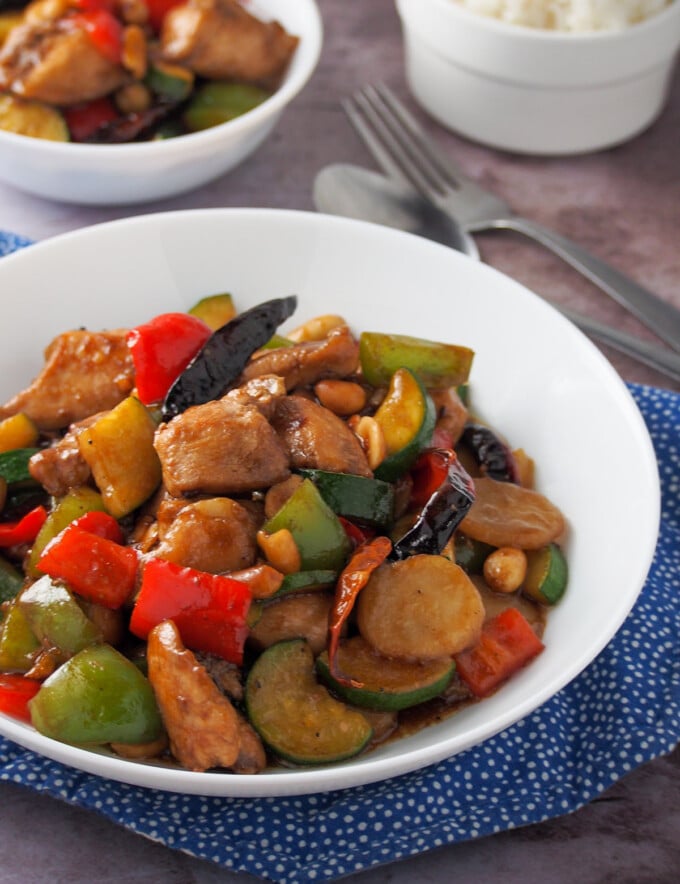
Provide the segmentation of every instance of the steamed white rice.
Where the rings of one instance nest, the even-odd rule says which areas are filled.
[[[473,12],[496,18],[507,23],[544,29],[574,32],[615,29],[619,29],[641,21],[656,14],[669,5],[672,0],[453,0]]]

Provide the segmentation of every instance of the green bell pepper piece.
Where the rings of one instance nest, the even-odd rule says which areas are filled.
[[[40,530],[32,547],[25,567],[28,575],[35,578],[40,577],[42,573],[37,567],[37,562],[48,543],[73,521],[88,512],[93,510],[105,511],[103,499],[100,493],[89,487],[84,486],[70,490],[67,495],[58,499]]]
[[[337,516],[325,502],[313,482],[305,478],[281,508],[263,527],[267,533],[272,534],[279,530],[288,529],[293,536],[301,556],[301,571],[322,570],[340,571],[344,566],[351,547],[350,542],[344,529]]]
[[[43,645],[55,647],[69,657],[88,646],[101,641],[102,637],[100,630],[85,614],[69,590],[63,585],[53,581],[50,577],[45,576],[23,590],[18,599],[18,604],[25,615],[36,637]]]
[[[162,731],[162,722],[151,685],[135,664],[106,643],[85,648],[57,669],[44,683],[29,705],[32,723],[39,733],[62,742],[81,744],[100,744],[115,742],[131,744],[144,743],[157,739]]]
[[[26,672],[30,670],[39,651],[41,646],[32,629],[28,620],[15,599],[10,605],[6,612],[0,632],[0,671],[7,672]]]

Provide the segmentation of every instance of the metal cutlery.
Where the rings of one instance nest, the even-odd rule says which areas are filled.
[[[342,103],[343,107],[354,127],[384,171],[405,181],[440,209],[452,216],[466,233],[503,229],[518,232],[538,242],[564,260],[629,311],[675,350],[680,351],[680,310],[646,289],[570,240],[534,222],[516,215],[502,199],[487,191],[457,168],[450,157],[441,152],[406,108],[384,84],[366,87]]]
[[[453,219],[420,195],[408,185],[364,168],[348,164],[335,164],[326,167],[319,172],[314,182],[313,197],[316,208],[322,212],[368,221],[419,235],[456,249],[475,259],[480,257],[472,236],[459,230]],[[558,307],[580,329],[618,351],[632,357],[680,383],[680,354],[637,338],[583,315]]]

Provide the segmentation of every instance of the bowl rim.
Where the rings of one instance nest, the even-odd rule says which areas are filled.
[[[388,240],[395,245],[411,243],[423,259],[446,256],[447,265],[458,264],[460,268],[513,289],[554,324],[558,321],[573,342],[577,336],[598,369],[598,377],[608,388],[607,397],[624,409],[634,435],[646,451],[644,468],[650,481],[655,474],[654,493],[646,502],[652,522],[646,535],[645,555],[635,565],[635,588],[617,608],[617,616],[608,621],[606,631],[570,657],[570,663],[557,688],[544,686],[531,695],[524,693],[511,714],[501,706],[502,713],[466,729],[464,739],[454,748],[455,737],[450,736],[439,744],[440,752],[421,746],[410,751],[407,764],[403,757],[365,757],[369,762],[353,766],[353,761],[319,769],[270,772],[254,776],[235,777],[221,773],[194,774],[176,770],[177,780],[167,785],[167,768],[143,763],[136,764],[51,741],[47,752],[44,741],[32,729],[1,716],[3,733],[20,744],[78,769],[136,785],[195,794],[240,797],[265,797],[306,794],[346,788],[348,766],[352,766],[351,787],[402,774],[435,762],[479,743],[535,709],[579,674],[608,643],[621,626],[640,593],[651,562],[658,535],[660,504],[658,474],[652,443],[640,413],[624,383],[600,351],[550,305],[525,286],[502,273],[439,244],[426,241],[414,235],[367,222],[289,209],[215,208],[170,211],[122,218],[67,232],[9,256],[0,266],[29,266],[38,251],[51,258],[65,243],[76,241],[86,247],[108,230],[113,235],[124,226],[133,232],[145,226],[150,226],[156,242],[159,232],[173,232],[174,227],[184,224],[194,230],[201,219],[216,218],[216,229],[234,219],[252,225],[262,219],[273,219],[295,233],[306,232],[310,223],[326,234],[337,232],[341,236],[323,236],[325,242],[342,241],[344,249],[354,230],[377,245]],[[130,767],[135,767],[134,779],[129,778]]]
[[[63,142],[37,138],[0,129],[0,143],[3,139],[27,149],[50,151],[52,155],[64,152],[71,157],[78,153],[83,160],[88,155],[105,159],[107,155],[116,155],[119,159],[124,153],[131,157],[158,151],[168,154],[182,150],[182,145],[192,146],[200,142],[208,146],[211,141],[218,142],[228,133],[239,135],[278,113],[299,93],[309,80],[319,61],[323,42],[323,20],[316,0],[295,0],[300,4],[306,4],[306,12],[309,16],[309,33],[297,48],[301,58],[299,65],[295,65],[293,59],[283,82],[266,100],[251,110],[233,119],[206,129],[180,135],[175,138],[152,141],[131,142],[116,144],[91,144],[68,141]]]
[[[429,4],[437,8],[442,15],[458,16],[470,27],[487,28],[492,33],[500,37],[511,37],[538,43],[544,41],[551,43],[574,42],[578,41],[587,44],[607,43],[634,39],[645,36],[647,31],[655,31],[666,26],[667,21],[677,16],[680,22],[680,0],[671,0],[667,7],[641,21],[619,28],[573,32],[561,30],[553,30],[506,22],[464,7],[454,0],[395,0],[397,7],[403,12],[407,6],[411,5],[415,8]]]

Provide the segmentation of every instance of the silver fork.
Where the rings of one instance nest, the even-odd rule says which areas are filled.
[[[675,350],[680,352],[680,310],[646,289],[570,240],[514,213],[506,202],[483,188],[460,171],[449,157],[441,152],[406,108],[384,84],[366,87],[342,103],[350,121],[385,172],[407,182],[431,202],[452,217],[465,232],[471,233],[494,229],[508,229],[522,234],[538,242],[564,260],[629,311]]]

